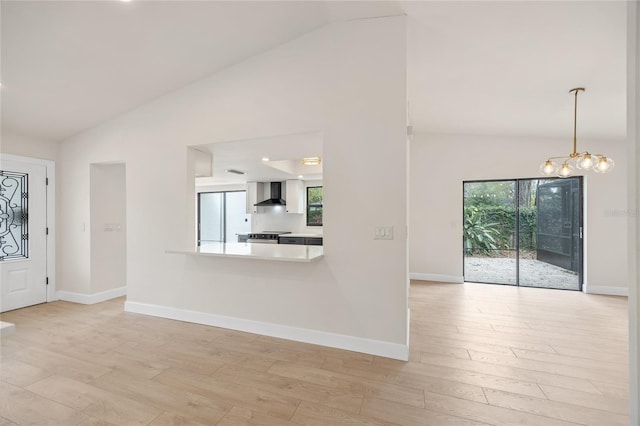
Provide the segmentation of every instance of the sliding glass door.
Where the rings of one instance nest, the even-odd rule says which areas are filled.
[[[246,191],[228,191],[226,192],[211,192],[198,194],[198,246],[208,243],[237,242],[237,233],[247,233],[251,231],[250,215],[246,214]]]
[[[534,180],[535,190],[531,197],[532,205],[527,213],[526,236],[533,243],[524,245],[526,250],[521,250],[521,263],[520,285],[525,286],[580,290],[582,281],[582,207],[581,178],[568,178],[570,179]],[[529,224],[533,219],[535,215],[535,226]]]
[[[581,290],[582,281],[582,177],[564,179],[523,179],[464,182],[464,281],[562,289]]]
[[[237,233],[247,233],[251,232],[251,215],[246,214],[246,191],[236,191],[234,192],[225,192],[225,214],[224,218],[225,242],[237,242]]]
[[[201,242],[225,242],[224,233],[224,208],[224,192],[217,193],[202,193],[198,194],[199,206],[199,226],[198,245],[201,245]]]
[[[465,281],[473,282],[517,285],[517,252],[515,227],[516,211],[516,181],[505,181],[464,182],[464,275]]]

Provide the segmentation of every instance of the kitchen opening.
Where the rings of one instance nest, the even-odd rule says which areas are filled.
[[[281,245],[323,246],[323,221],[324,199],[322,144],[322,132],[312,132],[212,143],[190,147],[189,155],[194,159],[195,181],[195,191],[197,195],[197,226],[195,230],[197,245],[201,250],[214,250],[271,253],[292,253],[303,248],[285,247]]]
[[[581,290],[583,282],[583,184],[582,177],[565,178],[492,180],[463,182],[463,249],[464,256],[463,271],[465,282],[485,283],[572,290]]]

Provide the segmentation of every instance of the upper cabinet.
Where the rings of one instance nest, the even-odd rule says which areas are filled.
[[[264,192],[264,188],[263,183],[259,182],[248,182],[246,190],[246,214],[254,214],[258,212],[255,204],[262,201],[263,196]]]
[[[286,212],[294,214],[304,214],[304,188],[303,181],[299,180],[286,180]]]

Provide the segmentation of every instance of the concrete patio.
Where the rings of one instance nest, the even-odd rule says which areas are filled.
[[[578,274],[551,264],[534,259],[520,259],[520,286],[548,288],[570,290],[580,290]],[[516,285],[516,258],[497,258],[465,257],[464,264],[464,278],[466,282],[473,282],[507,284]]]

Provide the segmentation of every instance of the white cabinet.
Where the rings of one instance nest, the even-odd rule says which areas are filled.
[[[300,214],[304,213],[304,188],[303,181],[299,180],[286,180],[286,213]]]
[[[246,190],[246,214],[254,214],[258,213],[257,208],[255,204],[263,200],[264,191],[264,187],[263,183],[259,182],[248,182]]]

